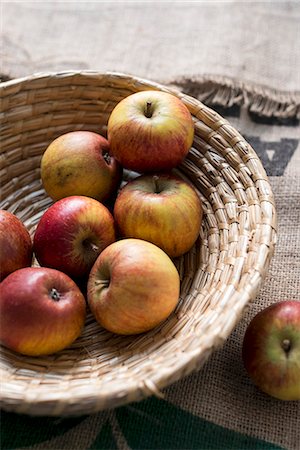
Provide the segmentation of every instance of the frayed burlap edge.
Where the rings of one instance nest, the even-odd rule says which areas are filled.
[[[164,83],[179,89],[185,93],[194,97],[201,101],[210,105],[218,105],[229,108],[235,105],[244,106],[254,113],[265,117],[288,118],[300,118],[300,91],[291,92],[278,90],[262,85],[250,82],[246,82],[229,77],[209,75],[182,76],[175,80],[165,80]]]
[[[273,117],[281,119],[288,119],[293,118],[300,119],[300,91],[281,91],[259,84],[251,82],[247,82],[224,76],[208,75],[179,76],[176,80],[160,80],[160,82],[166,85],[170,85],[195,98],[211,106],[218,105],[229,108],[236,105],[248,108],[250,112],[266,117]],[[0,83],[11,79],[10,76],[0,73]]]

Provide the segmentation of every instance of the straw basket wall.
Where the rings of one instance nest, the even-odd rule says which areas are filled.
[[[153,394],[161,395],[161,389],[201,366],[214,349],[223,343],[239,320],[247,304],[254,298],[265,275],[273,252],[276,236],[276,215],[272,192],[265,172],[255,152],[239,133],[221,116],[195,99],[161,85],[138,78],[116,73],[76,72],[63,72],[37,75],[1,84],[1,207],[19,215],[32,234],[40,217],[51,202],[42,188],[39,169],[41,156],[48,145],[55,137],[68,131],[83,129],[105,134],[109,115],[116,103],[129,94],[146,89],[163,90],[179,96],[192,113],[195,124],[195,140],[188,156],[177,171],[192,183],[203,200],[204,218],[198,240],[190,252],[175,261],[181,277],[181,296],[177,309],[162,325],[147,333],[137,336],[121,337],[102,330],[89,313],[83,334],[70,348],[48,357],[24,357],[1,347],[1,406],[7,410],[23,413],[43,415],[66,415],[87,414],[141,399]]]

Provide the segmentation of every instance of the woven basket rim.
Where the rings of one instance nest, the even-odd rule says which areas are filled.
[[[218,318],[218,326],[206,337],[205,344],[198,349],[196,341],[189,349],[185,349],[184,354],[180,354],[172,366],[165,367],[150,378],[141,380],[143,387],[141,393],[137,393],[138,388],[136,380],[129,381],[126,388],[129,393],[127,401],[134,399],[138,400],[152,394],[161,395],[161,390],[168,385],[171,378],[176,380],[176,373],[180,374],[177,379],[198,368],[200,356],[208,357],[213,350],[221,346],[232,331],[246,306],[256,295],[270,263],[276,241],[276,211],[274,205],[274,199],[270,185],[267,201],[273,205],[272,220],[273,233],[269,240],[260,244],[270,257],[266,261],[263,268],[259,266],[250,268],[249,282],[242,293],[232,292],[233,296],[239,294],[240,299],[230,317]],[[198,113],[206,112],[213,115],[211,119],[214,124],[219,125],[219,122],[226,125],[233,129],[228,121],[199,101],[172,87],[132,75],[120,72],[100,72],[92,70],[79,71],[75,70],[57,72],[39,72],[28,76],[7,81],[0,83],[0,96],[4,98],[14,92],[21,91],[25,84],[37,81],[66,78],[79,78],[83,80],[106,78],[114,81],[129,82],[141,89],[147,88],[161,90],[172,93],[182,99],[191,112],[195,120],[199,120]],[[101,409],[101,403],[108,404],[113,392],[95,391],[95,386],[91,384],[91,393],[96,405],[94,411]],[[262,164],[256,154],[240,134],[236,141],[246,143],[250,153],[249,159],[254,158],[259,170],[264,171]],[[47,404],[47,394],[38,398],[28,398],[24,400],[24,404],[32,405]],[[2,389],[1,400],[4,408],[11,409],[10,396]],[[59,402],[60,398],[60,391],[51,394],[51,400]],[[202,334],[200,329],[194,329],[194,342]],[[55,414],[70,414],[67,407],[65,411],[58,408]],[[79,398],[68,399],[67,404],[81,400]],[[228,293],[234,290],[234,286],[228,283]],[[216,315],[219,307],[215,307]],[[46,413],[52,414],[51,410]]]

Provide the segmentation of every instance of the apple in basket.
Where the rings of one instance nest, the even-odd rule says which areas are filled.
[[[118,103],[111,113],[108,122],[108,139],[111,151],[115,157],[124,167],[141,173],[154,171],[169,170],[175,167],[184,159],[191,147],[194,135],[194,124],[189,110],[179,98],[172,94],[160,91],[143,91],[129,95]]]
[[[108,141],[102,136],[96,133],[88,131],[76,131],[67,133],[56,138],[48,147],[42,156],[41,165],[41,175],[43,186],[50,197],[54,200],[58,200],[65,197],[73,195],[82,195],[91,197],[103,202],[109,199],[117,190],[120,184],[122,176],[122,169],[115,159],[110,155]]]
[[[245,367],[250,377],[259,388],[266,393],[276,398],[283,400],[300,400],[300,301],[283,301],[273,304],[259,312],[251,321],[246,331],[243,342],[243,359]]]
[[[115,242],[106,248],[97,259],[90,273],[87,288],[87,297],[89,306],[97,321],[106,329],[114,333],[126,335],[142,333],[153,328],[166,319],[172,312],[178,303],[180,290],[180,281],[178,272],[174,264],[165,252],[153,244],[139,239],[124,239]]]
[[[27,229],[20,219],[17,216],[10,212],[5,210],[0,210],[0,281],[4,279],[8,275],[14,271],[21,268],[30,266],[32,262],[33,253],[31,237]]]
[[[0,325],[0,340],[3,345],[10,349],[25,355],[36,356],[51,354],[68,347],[81,333],[85,322],[86,312],[85,298],[73,280],[63,273],[53,269],[37,267],[27,267],[16,271],[7,276],[0,285],[0,306],[1,312]]]
[[[119,193],[115,203],[113,212],[117,227],[121,236],[142,239],[152,242],[161,248],[171,257],[177,257],[189,251],[198,237],[203,213],[201,200],[193,187],[181,178],[170,174],[147,174],[139,176],[126,184]]]
[[[40,265],[60,270],[73,278],[81,278],[88,274],[97,257],[104,248],[115,241],[115,228],[113,216],[103,204],[92,198],[84,196],[71,196],[62,199],[56,202],[45,211],[38,224],[34,236],[33,243],[35,255]]]

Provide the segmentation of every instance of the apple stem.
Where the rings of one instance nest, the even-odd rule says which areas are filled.
[[[152,110],[152,103],[149,101],[147,101],[146,104],[145,112],[145,116],[148,118],[151,118],[153,113]]]
[[[94,243],[90,243],[90,247],[93,252],[98,252],[99,251],[99,247],[95,244]]]
[[[92,252],[99,253],[99,248],[96,244],[92,242],[87,239],[83,241],[83,245],[87,250],[91,250]]]
[[[58,291],[54,288],[52,288],[50,292],[50,296],[52,300],[58,301],[60,299],[60,295]]]
[[[290,351],[291,347],[291,343],[289,339],[284,339],[282,342],[282,346],[283,350],[287,353]]]
[[[95,281],[95,284],[97,288],[107,288],[109,286],[110,282],[110,280],[109,279],[105,279],[103,280],[99,280]]]
[[[103,158],[108,165],[110,164],[111,160],[111,158],[108,152],[104,152],[106,153],[103,153]]]
[[[159,193],[161,192],[158,185],[159,176],[155,175],[153,175],[154,191],[154,192],[158,194]]]

